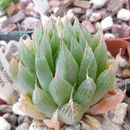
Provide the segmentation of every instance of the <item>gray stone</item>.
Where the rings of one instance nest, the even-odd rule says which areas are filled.
[[[16,45],[12,43],[9,49],[9,50],[13,53],[17,52],[18,49]]]
[[[25,116],[23,122],[28,122],[30,125],[32,122],[32,118],[27,116]]]
[[[11,130],[11,125],[2,117],[0,117],[0,130]]]
[[[77,124],[72,126],[69,126],[65,127],[65,130],[80,130],[80,123]]]
[[[124,3],[125,3],[125,0],[109,0],[108,7],[107,5],[107,10],[111,12],[113,15],[117,13],[119,9],[121,9],[122,8]]]
[[[5,119],[13,126],[15,126],[17,121],[17,117],[14,115],[9,114],[6,114],[2,117]]]
[[[105,31],[110,30],[112,28],[113,24],[113,20],[111,16],[109,16],[105,18],[101,21],[102,29]]]
[[[24,123],[20,125],[15,129],[18,130],[29,130],[29,124],[25,122]]]
[[[86,12],[86,16],[87,18],[91,16],[93,12],[93,10],[91,9],[87,9]]]
[[[5,56],[7,61],[9,62],[7,63],[10,63],[13,56],[12,52],[8,51]]]
[[[117,19],[120,19],[124,21],[129,21],[130,19],[130,11],[126,9],[122,8],[124,9],[119,10],[117,15]]]

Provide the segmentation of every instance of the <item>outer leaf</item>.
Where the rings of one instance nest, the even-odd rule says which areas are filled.
[[[33,96],[32,95],[35,85],[35,76],[26,68],[20,63],[18,69],[18,80],[20,84],[20,86],[18,86],[23,92],[28,94],[29,96]]]
[[[80,44],[78,44],[77,40],[72,37],[71,38],[71,50],[70,48],[71,52],[71,53],[75,59],[78,65],[80,66],[83,55],[83,51],[81,47],[80,48]]]
[[[91,48],[87,45],[86,48],[86,50],[85,50],[83,58],[81,64],[79,74],[79,83],[81,84],[86,78],[87,72],[88,74],[88,76],[94,79],[96,78],[97,66],[94,54],[93,53]]]
[[[53,76],[49,66],[46,60],[44,59],[46,58],[43,58],[36,56],[35,62],[36,66],[36,72],[40,85],[44,91],[48,91],[48,88],[52,79],[53,79]]]
[[[54,74],[54,66],[52,52],[49,38],[47,35],[48,34],[44,34],[41,41],[40,46],[39,50],[40,48],[40,56],[46,59],[48,63],[53,74]]]
[[[108,69],[106,70],[99,75],[96,81],[96,86],[97,84],[96,91],[93,98],[91,102],[92,105],[98,102],[107,92],[108,91],[111,89],[114,84],[116,74],[115,73],[112,69]]]
[[[83,108],[78,103],[74,102],[72,106],[68,103],[62,106],[59,110],[59,119],[63,122],[70,125],[73,125],[79,122],[81,119],[83,115]]]
[[[22,62],[26,68],[28,68],[30,71],[35,72],[35,56],[33,52],[22,42],[21,43],[19,49],[19,54],[20,58],[22,61]]]
[[[76,83],[78,74],[79,68],[75,60],[68,49],[64,43],[63,42],[60,52],[59,57],[57,62],[56,69],[59,73],[59,75],[60,75],[69,82],[73,85]]]
[[[95,94],[96,86],[93,80],[94,79],[92,79],[88,77],[85,81],[84,80],[82,84],[81,84],[76,92],[75,96],[74,97],[75,101],[79,102],[83,107],[85,112],[88,110],[90,103],[90,102],[94,95]]]
[[[39,24],[38,25],[36,29],[35,27],[33,38],[33,44],[34,52],[36,53],[38,48],[37,47],[38,43],[40,43],[42,38],[43,32],[43,27],[41,23]]]
[[[104,41],[105,40],[101,40],[99,44],[95,50],[94,53],[96,59],[97,67],[97,76],[106,69],[107,63],[107,50],[106,45]]]
[[[121,91],[122,92],[119,92],[114,95],[108,95],[103,98],[100,102],[90,108],[88,112],[89,114],[94,115],[104,114],[111,110],[118,104],[123,101],[124,97],[125,97],[125,93]]]
[[[34,106],[37,110],[45,115],[50,118],[53,114],[55,111],[57,107],[57,106],[54,101],[47,93],[36,86],[36,87],[33,93],[33,98],[32,96]]]
[[[57,72],[55,77],[52,81],[49,87],[49,91],[54,100],[59,106],[64,104],[68,102],[71,94],[72,86],[72,85],[61,77],[60,76],[58,73],[59,72]]]

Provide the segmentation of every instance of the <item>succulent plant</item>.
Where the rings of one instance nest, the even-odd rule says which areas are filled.
[[[33,40],[29,42],[25,42],[24,40],[20,40],[19,53],[19,63],[14,58],[9,66],[10,73],[15,83],[20,89],[24,93],[28,94],[28,95],[32,100],[34,107],[40,112],[44,114],[47,118],[51,118],[54,112],[58,109],[58,119],[63,122],[67,124],[74,124],[80,121],[84,113],[93,105],[100,101],[103,96],[111,89],[114,83],[115,79],[115,72],[112,67],[109,63],[107,53],[107,49],[102,34],[98,33],[92,37],[88,30],[84,27],[80,25],[76,20],[73,25],[67,20],[65,24],[63,25],[59,17],[57,21],[47,28],[43,28],[42,24],[39,24],[37,28],[34,31]]]

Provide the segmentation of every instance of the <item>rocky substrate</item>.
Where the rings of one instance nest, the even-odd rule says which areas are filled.
[[[130,1],[128,0],[85,0],[50,0],[49,2],[50,8],[48,12],[48,16],[52,15],[52,18],[57,19],[58,16],[62,17],[63,21],[65,19],[64,14],[67,14],[67,17],[70,19],[74,19],[72,18],[76,17],[80,20],[78,21],[87,28],[93,34],[99,30],[101,24],[104,34],[105,39],[106,38],[110,38],[121,37],[119,38],[129,37],[130,35]]]
[[[121,59],[120,62],[120,69],[117,75],[115,86],[120,89],[124,90],[125,88],[127,89],[126,96],[123,102],[119,104],[112,110],[104,115],[100,116],[98,116],[84,115],[84,116],[81,122],[75,125],[71,126],[65,126],[61,129],[70,130],[130,130],[130,84],[130,65],[123,59]],[[19,96],[19,95],[15,90],[7,102],[7,104],[0,105],[0,111],[3,112],[3,116],[0,117],[0,130],[50,130],[50,129],[46,127],[44,123],[42,123],[36,127],[35,126],[35,121],[33,121],[33,119],[27,116],[16,115],[12,110],[12,104],[13,104],[18,101],[17,100]],[[12,56],[17,57],[17,47],[18,45],[16,41],[11,41],[7,44],[3,41],[1,41],[0,44],[0,51],[2,51],[3,55],[6,59],[8,63],[10,63]]]

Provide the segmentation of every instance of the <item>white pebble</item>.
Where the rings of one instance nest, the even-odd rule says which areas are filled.
[[[110,38],[115,38],[115,35],[111,33],[106,33],[104,34],[104,38],[107,38],[105,39]]]
[[[111,16],[109,16],[105,18],[101,21],[102,29],[105,31],[111,29],[113,25],[113,20]]]
[[[126,21],[130,20],[130,11],[126,9],[122,8],[124,9],[119,10],[117,15],[117,19],[119,19],[125,21]]]
[[[110,113],[112,122],[119,124],[123,124],[124,120],[127,110],[128,104],[124,103],[119,103],[113,110],[112,109]]]
[[[11,130],[11,125],[2,117],[0,117],[0,130]]]
[[[91,0],[92,4],[93,2],[93,8],[92,6],[93,9],[97,9],[101,8],[106,4],[107,0]]]

